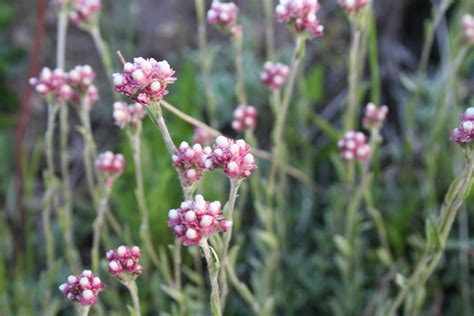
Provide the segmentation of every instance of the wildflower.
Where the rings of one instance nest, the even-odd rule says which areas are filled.
[[[254,106],[246,105],[239,105],[233,113],[232,127],[235,131],[240,132],[248,129],[252,129],[256,127],[257,119],[257,111]]]
[[[289,67],[281,63],[274,63],[267,61],[264,65],[262,73],[260,75],[260,82],[266,85],[272,90],[276,90],[281,89],[287,78],[289,74]]]
[[[470,14],[465,14],[462,19],[462,26],[466,39],[471,42],[474,42],[474,16]]]
[[[369,144],[367,144],[367,137],[361,132],[349,131],[345,133],[343,138],[338,141],[337,145],[340,151],[340,154],[343,159],[347,161],[358,160],[364,160],[368,158],[371,152],[371,148]]]
[[[469,107],[464,114],[460,116],[460,125],[452,131],[450,139],[460,145],[469,144],[474,140],[474,107]]]
[[[92,274],[91,270],[84,270],[79,276],[71,275],[68,277],[66,282],[59,286],[59,290],[65,294],[69,300],[74,302],[78,302],[82,305],[86,306],[95,305],[97,302],[99,293],[102,292],[105,287],[105,285],[100,278]]]
[[[125,165],[125,160],[122,154],[114,154],[110,151],[108,151],[100,154],[96,161],[96,165],[97,169],[103,173],[105,177],[107,186],[111,186],[113,182],[117,177],[121,175],[124,169]]]
[[[147,59],[140,57],[139,58],[135,58],[133,63],[128,62],[124,64],[123,73],[117,73],[113,75],[113,80],[116,91],[124,94],[132,100],[144,105],[148,105],[152,101],[156,101],[162,99],[168,92],[166,89],[168,84],[173,84],[177,78],[173,77],[175,71],[170,66],[167,61],[161,61],[159,62],[152,58]]]
[[[191,148],[187,142],[182,142],[180,145],[176,154],[172,156],[173,165],[181,170],[184,182],[185,185],[189,186],[195,183],[200,180],[204,172],[213,169],[213,162],[211,157],[212,149],[208,146],[203,148],[200,144],[195,144]]]
[[[143,106],[139,103],[128,104],[124,102],[115,102],[113,105],[114,110],[113,112],[113,116],[115,120],[115,124],[119,126],[120,128],[129,127],[135,128],[139,125],[146,114]]]
[[[232,225],[232,222],[225,219],[222,214],[221,203],[217,201],[213,202],[209,202],[205,201],[202,195],[196,195],[194,201],[192,200],[182,202],[179,208],[170,210],[168,214],[168,226],[172,228],[176,236],[182,240],[185,246],[195,245],[199,245],[202,240],[217,232],[225,232],[229,230]]]
[[[379,129],[381,128],[385,120],[388,113],[388,107],[384,105],[380,107],[378,107],[373,103],[369,103],[366,107],[363,119],[363,123],[364,127],[370,129],[374,128]]]
[[[93,83],[95,79],[96,75],[92,68],[88,65],[78,65],[73,69],[69,72],[68,77],[70,86],[74,89],[74,95],[73,99],[77,101],[82,100],[82,104],[87,110],[91,110],[93,103],[97,101],[99,97],[98,90],[96,86]]]
[[[196,143],[197,143],[204,146],[209,145],[214,139],[214,137],[208,133],[205,129],[198,127],[194,129],[193,142]]]
[[[339,2],[341,6],[345,9],[347,13],[351,13],[357,11],[358,11],[368,6],[369,3],[370,5],[370,0],[340,0]]]
[[[54,70],[52,70],[47,67],[42,69],[38,78],[30,78],[29,82],[41,96],[55,99],[58,101],[66,101],[71,99],[73,95],[73,90],[68,83],[68,75],[63,70],[58,68]]]
[[[214,163],[216,167],[218,166],[222,167],[227,176],[232,179],[241,178],[246,178],[251,175],[251,171],[257,168],[254,157],[250,152],[250,147],[244,140],[240,139],[236,141],[227,138],[223,136],[219,136],[216,140],[216,142],[213,148],[212,157]]]
[[[279,4],[276,8],[276,17],[278,21],[286,23],[293,27],[296,31],[307,34],[313,37],[319,37],[323,36],[324,28],[320,23],[316,15],[320,7],[317,0],[280,0]]]
[[[138,262],[141,255],[140,248],[136,246],[130,247],[122,245],[115,250],[111,250],[107,252],[106,256],[109,263],[108,264],[109,272],[116,278],[122,282],[126,283],[131,281],[140,275],[143,271],[143,267]]]
[[[227,3],[217,2],[219,1],[214,1],[211,6],[211,7],[207,13],[207,20],[209,24],[216,25],[224,27],[228,27],[234,24],[236,20],[237,15],[239,11],[239,9],[235,4],[231,2]]]
[[[83,25],[96,23],[97,16],[100,12],[101,8],[101,0],[72,0],[73,9],[70,13],[70,17],[71,21],[77,25]]]

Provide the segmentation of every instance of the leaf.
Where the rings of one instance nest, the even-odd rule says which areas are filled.
[[[428,247],[436,250],[437,251],[441,251],[444,247],[444,243],[442,240],[439,229],[437,225],[431,218],[427,218],[426,221],[425,226],[426,240],[427,238]]]
[[[277,250],[278,248],[278,239],[271,233],[266,231],[260,230],[259,229],[256,233],[256,234],[259,239],[260,240],[271,249],[273,250]]]
[[[397,272],[395,279],[396,284],[402,289],[406,288],[407,284],[407,280],[406,279],[402,274],[398,273]]]
[[[161,289],[169,296],[179,303],[182,304],[185,302],[185,297],[183,293],[182,292],[165,285],[161,285]]]
[[[340,235],[335,235],[333,239],[338,250],[346,257],[350,257],[352,252],[352,248],[348,241],[342,236]]]

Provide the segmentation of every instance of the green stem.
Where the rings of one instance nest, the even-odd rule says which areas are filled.
[[[244,72],[242,62],[242,40],[243,34],[239,34],[231,38],[234,47],[235,61],[234,59],[236,72],[237,81],[236,88],[235,86],[236,91],[235,91],[239,104],[247,105],[247,97],[245,89],[245,85]]]
[[[93,39],[95,45],[99,54],[106,73],[106,77],[107,77],[110,84],[113,92],[115,93],[114,85],[112,79],[113,69],[113,65],[109,48],[107,44],[104,40],[101,33],[100,29],[98,25],[94,25],[88,30]]]
[[[106,213],[108,208],[108,202],[110,195],[112,187],[111,185],[104,185],[104,186],[98,210],[97,211],[97,216],[93,224],[93,243],[91,251],[92,269],[94,271],[99,271],[99,255],[100,241],[102,229],[104,225]]]
[[[212,251],[208,243],[207,239],[204,239],[201,243],[201,248],[203,252],[207,265],[209,274],[211,286],[211,296],[210,303],[211,311],[213,316],[222,316],[222,311],[220,299],[219,280],[218,281],[219,275],[219,265],[218,258],[210,252]]]
[[[360,75],[359,74],[360,65],[359,64],[362,35],[362,31],[355,26],[353,26],[352,31],[352,40],[349,59],[349,64],[348,81],[349,85],[348,100],[348,106],[344,114],[343,120],[344,130],[352,130],[354,127],[356,119],[356,114],[358,99],[358,83]]]
[[[127,284],[126,285],[126,286],[130,293],[132,300],[134,308],[135,314],[137,314],[133,316],[141,316],[140,299],[139,301],[138,289],[135,281],[132,281]]]
[[[78,315],[81,316],[88,316],[89,314],[89,313],[91,306],[86,306],[80,305],[78,309]]]
[[[261,306],[257,299],[252,293],[245,283],[241,282],[238,277],[232,265],[228,261],[224,263],[225,269],[234,287],[240,295],[248,304],[251,307],[254,314],[258,315],[261,311]]]
[[[272,61],[275,59],[275,55],[274,22],[274,7],[273,0],[263,0],[263,5],[265,17],[265,29],[266,49],[267,59]]]

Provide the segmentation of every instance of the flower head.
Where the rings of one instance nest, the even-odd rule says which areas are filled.
[[[313,37],[321,37],[324,33],[324,28],[320,23],[316,15],[320,7],[317,0],[280,0],[279,4],[276,8],[276,17],[279,22],[283,22],[288,24],[298,31],[298,32],[305,33]]]
[[[142,274],[143,268],[138,262],[141,255],[140,248],[136,246],[130,247],[122,245],[115,250],[111,250],[107,252],[106,256],[109,263],[108,264],[109,271],[114,277],[123,282],[128,282],[135,279],[138,276]]]
[[[460,116],[460,125],[452,131],[450,139],[460,145],[469,144],[474,140],[474,107],[469,107],[465,112],[465,113]]]
[[[99,293],[105,288],[105,284],[101,280],[100,278],[92,274],[91,270],[84,270],[79,276],[71,275],[68,277],[66,282],[59,286],[59,290],[65,294],[69,300],[74,302],[78,302],[82,305],[86,306],[95,305],[97,302]]]
[[[337,145],[340,151],[340,154],[343,159],[347,161],[358,160],[364,160],[368,158],[371,152],[371,148],[369,144],[367,144],[367,137],[361,132],[349,131],[345,133],[343,138],[338,141]]]
[[[98,157],[96,161],[96,166],[98,170],[104,174],[106,180],[106,184],[110,186],[116,178],[122,174],[125,166],[125,160],[122,154],[114,154],[110,151],[106,151],[108,152],[101,153]]]
[[[91,24],[96,22],[97,16],[100,12],[101,8],[101,0],[72,0],[73,9],[70,13],[70,17],[71,21],[77,25]]]
[[[74,92],[68,82],[68,74],[61,69],[57,68],[58,69],[52,70],[48,67],[44,67],[37,78],[30,78],[29,82],[41,96],[55,99],[58,101],[65,101],[70,100],[73,96]]]
[[[233,2],[225,3],[214,1],[211,6],[211,7],[207,13],[207,20],[209,24],[216,25],[224,27],[228,27],[235,24],[236,19],[239,9]]]
[[[465,14],[462,19],[462,26],[464,33],[466,39],[471,42],[474,42],[474,16],[469,14]]]
[[[209,145],[214,139],[214,137],[208,133],[205,129],[198,127],[196,128],[195,128],[193,136],[193,142],[205,146]]]
[[[385,120],[388,113],[388,107],[384,105],[379,107],[377,107],[374,103],[370,103],[366,105],[363,121],[363,126],[369,129],[374,128],[380,129],[382,126]]]
[[[275,63],[268,61],[264,65],[263,69],[260,75],[260,82],[268,86],[272,90],[277,90],[281,89],[287,78],[289,74],[289,67],[281,63]]]
[[[209,202],[205,201],[202,195],[196,195],[194,200],[182,202],[179,208],[170,210],[168,214],[168,226],[172,228],[177,237],[181,239],[186,246],[193,245],[199,245],[202,239],[206,238],[217,232],[227,232],[233,223],[225,219],[222,214],[221,203],[217,201],[213,202]]]
[[[215,167],[222,167],[227,176],[232,179],[240,179],[249,177],[251,175],[251,171],[257,168],[254,157],[250,152],[250,147],[244,140],[240,139],[236,141],[222,136],[217,137],[215,145],[213,147],[212,157]]]
[[[240,105],[234,110],[233,115],[232,127],[235,131],[240,132],[249,129],[253,129],[256,127],[257,119],[258,112],[254,106],[246,105]]]
[[[93,103],[97,101],[99,97],[98,90],[96,86],[93,83],[95,79],[96,75],[93,69],[88,65],[78,65],[68,73],[69,85],[73,88],[74,94],[73,98],[77,101],[82,100],[82,104],[86,110],[91,110]]]
[[[113,105],[114,110],[113,112],[113,116],[115,120],[115,124],[121,128],[130,127],[134,128],[138,126],[141,122],[145,115],[146,115],[145,110],[143,105],[139,103],[128,104],[124,102],[115,102]]]
[[[182,142],[180,145],[176,154],[172,156],[173,165],[181,170],[182,175],[185,185],[189,186],[199,181],[205,171],[211,170],[213,167],[213,161],[211,156],[212,150],[209,146],[203,148],[200,144],[194,144],[191,148],[187,142]]]
[[[152,101],[161,100],[168,92],[166,89],[168,85],[174,83],[177,78],[173,77],[175,71],[170,66],[167,61],[161,61],[159,62],[152,58],[147,59],[141,57],[135,58],[133,63],[124,63],[123,73],[117,73],[113,75],[114,86],[116,91],[124,94],[132,100],[144,105],[148,105]]]
[[[339,0],[340,5],[347,11],[345,12],[351,13],[362,9],[368,6],[369,3],[370,5],[370,0]]]

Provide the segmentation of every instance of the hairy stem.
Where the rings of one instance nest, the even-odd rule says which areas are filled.
[[[95,25],[88,30],[93,39],[95,45],[99,54],[106,73],[106,77],[107,77],[110,84],[113,92],[115,92],[114,86],[112,78],[113,70],[113,65],[109,48],[107,44],[104,40],[101,33],[99,26]]]
[[[211,311],[213,316],[222,316],[222,311],[220,299],[219,280],[219,264],[218,259],[214,252],[210,247],[206,238],[201,243],[201,248],[205,257],[208,269],[210,279],[211,287],[211,296],[210,303]]]
[[[242,34],[238,34],[232,37],[232,42],[234,49],[234,59],[236,72],[237,82],[235,87],[235,91],[239,104],[247,105],[247,98],[245,86],[245,82],[243,66],[242,61]]]
[[[359,55],[361,47],[362,31],[353,26],[351,47],[350,51],[349,64],[348,81],[349,85],[348,100],[348,106],[344,114],[343,121],[344,129],[349,130],[353,129],[356,119],[356,114],[358,98],[358,83],[360,75],[359,74]]]
[[[140,299],[139,301],[138,289],[135,281],[132,281],[127,284],[126,285],[127,289],[128,289],[132,299],[134,309],[136,316],[141,316]]]
[[[275,58],[275,53],[274,22],[274,7],[273,0],[262,0],[265,17],[265,30],[266,50],[267,60],[273,61]]]
[[[78,312],[79,316],[88,316],[89,314],[89,313],[91,306],[80,305],[78,308]]]
[[[97,216],[93,224],[93,243],[91,251],[92,269],[94,271],[98,271],[99,267],[99,253],[101,233],[104,225],[106,213],[108,208],[108,201],[111,193],[112,185],[105,184],[102,193],[100,200],[99,207],[97,210]]]

